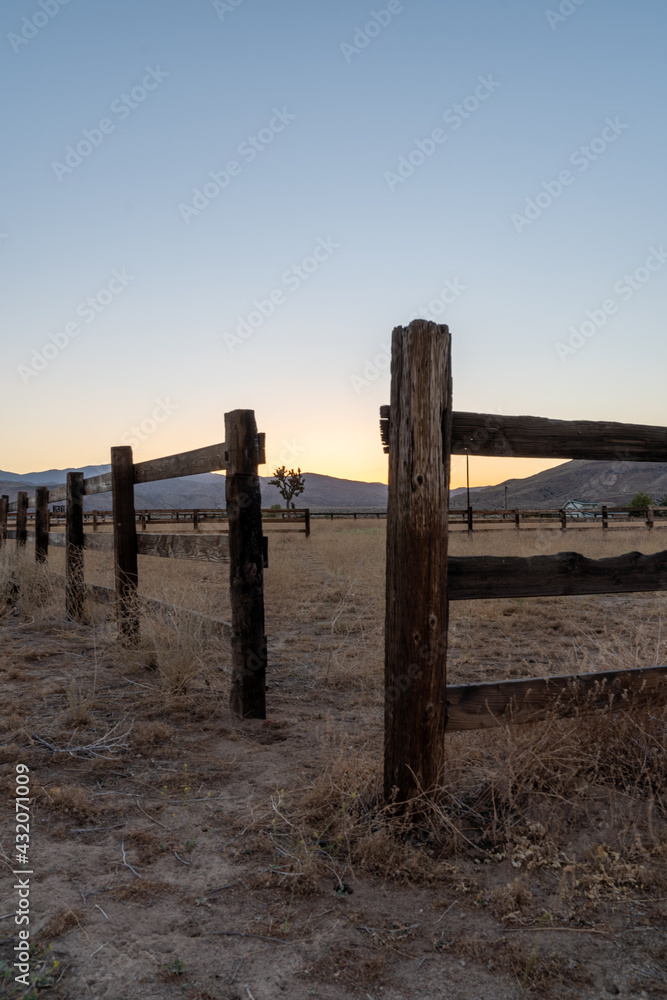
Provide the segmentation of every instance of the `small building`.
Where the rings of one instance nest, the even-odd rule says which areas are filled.
[[[577,518],[594,518],[600,509],[598,504],[578,499],[568,499],[560,509],[561,513],[565,513],[567,516]]]

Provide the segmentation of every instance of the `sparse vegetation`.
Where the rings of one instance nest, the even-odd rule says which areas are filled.
[[[287,470],[284,465],[275,470],[273,474],[274,478],[269,481],[269,485],[273,485],[277,487],[279,492],[285,501],[286,508],[290,507],[294,508],[293,497],[301,495],[305,489],[305,478],[301,473],[300,468],[295,471],[294,469]]]
[[[276,535],[265,580],[270,648],[269,719],[240,721],[227,711],[229,643],[174,617],[142,618],[142,646],[131,652],[117,645],[112,609],[91,605],[89,626],[62,623],[62,593],[41,608],[20,603],[3,621],[1,761],[25,760],[32,770],[44,883],[35,897],[36,919],[51,934],[59,967],[39,961],[40,974],[76,996],[78,975],[116,982],[118,995],[131,996],[137,980],[204,998],[219,994],[217,975],[247,983],[253,996],[295,978],[317,994],[326,986],[372,993],[387,982],[416,999],[438,995],[444,969],[454,969],[470,995],[596,998],[616,985],[622,995],[660,994],[658,933],[666,923],[667,707],[627,710],[447,736],[441,794],[414,828],[381,803],[384,522],[317,524],[308,548],[298,536]],[[449,673],[451,683],[665,663],[667,601],[661,593],[615,597],[457,602],[451,607]],[[226,617],[226,567],[148,559],[140,575],[144,593]],[[451,553],[530,554],[558,551],[563,538],[548,529],[451,534]],[[659,552],[666,546],[658,525],[654,532],[577,531],[574,548],[595,557],[636,549]],[[0,587],[12,576],[28,593],[40,570],[9,551],[0,557]],[[86,552],[86,573],[97,582],[111,571],[107,554]],[[95,755],[66,751],[104,739],[115,724],[120,744],[101,743]],[[110,922],[122,929],[122,964],[109,936]],[[224,930],[224,950],[210,947]],[[62,549],[48,557],[56,570]],[[141,930],[142,949],[131,943]]]

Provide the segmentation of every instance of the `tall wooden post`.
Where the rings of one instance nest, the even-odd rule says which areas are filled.
[[[305,533],[305,537],[308,538],[310,537],[310,509],[306,508],[304,513]]]
[[[83,617],[85,593],[84,576],[84,535],[83,512],[84,477],[82,472],[67,472],[66,518],[66,617],[79,622]]]
[[[229,531],[231,615],[232,619],[232,674],[230,704],[231,711],[244,718],[266,718],[265,685],[267,653],[264,617],[261,497],[258,473],[259,445],[254,410],[236,410],[225,414],[225,431],[228,460],[226,479],[226,503]]]
[[[6,544],[7,534],[8,508],[9,500],[8,495],[3,495],[0,498],[0,549]]]
[[[48,499],[49,491],[47,487],[40,486],[36,488],[35,538],[35,557],[37,562],[45,562],[48,555],[48,551],[49,539],[48,535],[49,529],[49,522]]]
[[[20,490],[17,495],[16,528],[16,544],[17,548],[26,546],[27,541],[27,509],[28,493]]]
[[[387,522],[385,660],[385,725],[384,792],[386,802],[406,803],[422,790],[432,795],[442,776],[446,717],[447,577],[448,517],[451,423],[452,418],[450,340],[448,327],[416,319],[408,328],[397,327],[392,334],[391,399],[388,435],[389,451],[389,480]]]
[[[115,579],[118,625],[122,639],[129,644],[135,644],[139,637],[137,540],[134,501],[134,480],[132,446],[111,447],[111,462]]]
[[[602,505],[602,526],[603,530],[608,530],[608,510],[606,505]]]

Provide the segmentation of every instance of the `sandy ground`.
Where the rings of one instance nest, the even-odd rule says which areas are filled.
[[[226,643],[177,619],[170,623],[144,620],[139,650],[121,647],[108,608],[91,604],[87,625],[64,624],[59,583],[27,566],[12,570],[22,593],[4,585],[0,651],[3,699],[0,739],[3,878],[0,885],[1,996],[115,1000],[181,997],[190,1000],[273,1000],[277,997],[504,1000],[523,996],[655,998],[667,996],[667,749],[664,705],[643,714],[630,712],[446,737],[445,805],[427,821],[408,830],[383,810],[378,795],[382,745],[383,522],[316,522],[312,537],[281,535],[271,540],[266,586],[269,668],[266,721],[240,721],[227,711],[229,654]],[[449,677],[454,682],[666,663],[665,597],[650,594],[615,597],[461,602],[451,606]],[[225,566],[140,558],[141,591],[224,618],[228,616]],[[15,988],[12,969],[17,899],[14,798],[17,763],[28,767],[32,799],[30,837],[31,992]],[[563,541],[549,530],[532,538],[453,538],[453,553],[558,551]],[[576,542],[588,556],[662,548],[658,533],[640,531]],[[112,583],[107,555],[90,552],[85,567],[89,582]],[[63,551],[53,549],[49,562],[57,571]]]

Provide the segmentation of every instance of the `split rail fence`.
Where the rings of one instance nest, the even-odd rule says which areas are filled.
[[[134,644],[138,641],[140,608],[147,605],[163,610],[177,610],[160,602],[138,596],[138,555],[230,563],[231,623],[215,621],[231,640],[232,664],[230,707],[240,717],[265,718],[266,637],[264,627],[263,569],[266,561],[266,541],[262,533],[262,515],[258,466],[265,463],[265,436],[257,432],[254,410],[235,410],[225,414],[225,442],[167,457],[133,464],[131,446],[111,447],[111,472],[84,480],[83,473],[68,472],[66,485],[51,490],[39,486],[31,497],[24,490],[11,505],[7,496],[0,497],[0,546],[9,538],[14,538],[19,549],[34,540],[36,561],[45,562],[50,546],[65,546],[65,601],[67,618],[80,621],[83,617],[86,593],[103,600],[115,595],[119,632],[124,642]],[[137,484],[222,470],[226,471],[226,514],[229,531],[223,535],[138,533],[133,488]],[[112,491],[113,534],[84,533],[83,497]],[[86,586],[84,579],[84,550],[113,550],[114,557],[115,589]],[[65,501],[66,532],[49,532],[49,503]],[[27,531],[28,508],[35,508],[35,531]],[[9,513],[15,513],[15,528],[7,529]]]
[[[450,455],[472,454],[495,457],[667,462],[667,428],[607,422],[557,420],[528,416],[504,416],[453,411],[452,401],[451,348],[449,328],[419,320],[392,332],[391,403],[380,410],[380,429],[385,452],[389,453],[385,641],[385,724],[384,789],[386,800],[405,803],[422,791],[436,789],[442,774],[445,732],[487,728],[511,722],[535,722],[554,709],[563,715],[598,706],[613,709],[628,705],[648,704],[667,694],[667,665],[590,674],[446,686],[448,603],[454,600],[626,593],[667,590],[667,551],[646,555],[637,552],[596,560],[571,552],[529,557],[447,557]]]

